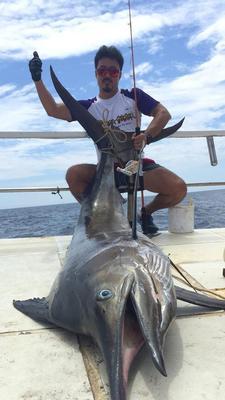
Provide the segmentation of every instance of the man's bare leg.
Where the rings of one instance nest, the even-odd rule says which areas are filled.
[[[81,202],[88,187],[90,185],[94,178],[96,173],[96,165],[92,164],[79,164],[77,165],[71,166],[67,171],[66,176],[66,180],[69,186],[70,191],[78,202]]]
[[[151,203],[145,206],[147,214],[151,214],[156,211],[162,209],[166,208],[171,207],[179,203],[185,196],[187,192],[187,188],[185,183],[182,179],[172,172],[163,167],[159,167],[152,170],[144,172],[144,189],[156,193],[158,193]]]
[[[158,193],[151,203],[145,206],[146,213],[150,215],[155,211],[173,206],[180,202],[186,196],[186,185],[184,181],[172,172],[162,167],[159,167],[152,170],[144,172],[144,188],[152,192]],[[89,185],[93,182],[96,172],[96,165],[92,164],[78,164],[80,165],[75,165],[69,168],[67,172],[66,177],[70,190],[74,197],[80,202],[82,201]],[[158,231],[158,229],[155,225],[151,217],[149,217],[149,233],[154,233]]]

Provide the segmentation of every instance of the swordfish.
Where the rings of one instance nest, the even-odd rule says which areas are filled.
[[[114,164],[117,159],[125,161],[131,157],[133,151],[131,142],[118,142],[115,135],[110,139],[100,124],[64,89],[51,69],[52,79],[57,91],[75,119],[79,121],[89,135],[97,144],[101,152],[101,156],[96,175],[82,202],[79,219],[66,255],[66,260],[49,293],[45,298],[37,298],[20,301],[16,300],[13,304],[20,311],[37,321],[50,323],[78,334],[91,336],[99,347],[105,360],[112,400],[126,400],[129,370],[133,360],[144,344],[149,348],[153,364],[166,377],[163,349],[166,334],[177,313],[177,304],[176,291],[172,280],[170,259],[147,237],[140,232],[137,239],[132,239],[132,232],[124,211],[122,198],[115,185],[114,176]],[[180,288],[179,298],[185,299],[185,294]],[[193,302],[190,293],[186,301]],[[196,304],[202,304],[196,296]]]

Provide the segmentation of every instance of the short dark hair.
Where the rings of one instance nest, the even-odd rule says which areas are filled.
[[[97,68],[98,63],[100,59],[105,58],[109,58],[117,61],[120,67],[120,70],[122,70],[124,62],[124,59],[120,51],[114,46],[106,46],[104,45],[100,47],[95,56],[94,63],[95,61],[95,68]]]

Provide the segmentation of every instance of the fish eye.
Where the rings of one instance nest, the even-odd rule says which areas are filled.
[[[98,301],[102,301],[110,299],[112,296],[113,295],[111,290],[107,289],[102,289],[104,290],[99,290],[96,295],[96,298]]]

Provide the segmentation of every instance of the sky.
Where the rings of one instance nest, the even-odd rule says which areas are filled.
[[[49,71],[50,64],[66,88],[78,99],[87,99],[99,93],[96,85],[93,60],[96,52],[101,45],[115,45],[122,51],[125,61],[122,77],[120,83],[121,88],[132,88],[129,14],[127,1],[109,0],[64,1],[60,0],[24,0],[8,1],[0,0],[0,131],[78,131],[82,130],[78,123],[70,123],[49,117],[41,106],[27,66],[35,49],[43,62],[42,78],[48,89],[55,99],[60,102],[51,82]],[[172,118],[168,125],[175,123],[185,115],[185,120],[182,130],[225,130],[225,0],[182,0],[161,1],[131,0],[131,6],[136,80],[139,87],[158,100],[170,111]],[[93,143],[88,139],[53,140],[27,139],[0,139],[0,188],[9,187],[66,187],[65,172],[72,165],[84,162],[96,163],[96,154]],[[145,154],[176,173],[188,183],[193,182],[224,181],[225,161],[225,138],[216,138],[215,142],[218,160],[218,165],[214,167],[210,166],[206,139],[166,139],[146,147]],[[0,208],[10,208],[54,204],[70,203],[75,201],[69,192],[62,192],[63,199],[50,193],[32,193],[0,194]],[[150,119],[144,116],[142,128],[146,127]]]

